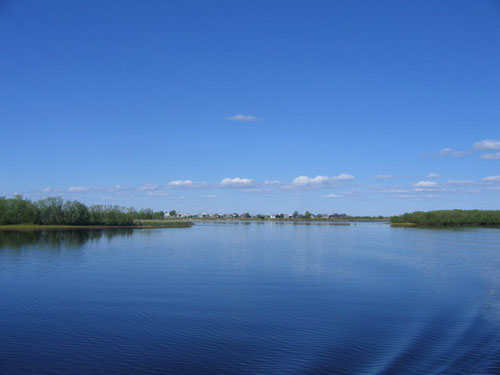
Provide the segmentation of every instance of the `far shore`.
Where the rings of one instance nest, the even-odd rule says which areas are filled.
[[[276,218],[271,219],[269,218],[262,219],[256,218],[243,218],[239,217],[235,218],[212,218],[208,217],[206,218],[194,217],[189,220],[198,221],[254,221],[263,222],[267,221],[274,222],[324,222],[326,223],[331,222],[336,223],[359,222],[389,222],[391,218],[385,218],[381,219],[375,218],[371,219],[355,219],[357,218],[349,219],[350,218],[342,219],[317,219],[295,218],[290,218],[286,219]]]

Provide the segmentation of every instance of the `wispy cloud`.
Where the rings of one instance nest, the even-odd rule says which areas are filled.
[[[410,193],[411,191],[410,189],[404,188],[388,188],[386,189],[381,189],[380,192],[383,193],[399,194]]]
[[[239,114],[225,118],[228,120],[233,121],[238,121],[247,122],[260,120],[258,117],[250,115],[246,115]]]
[[[445,183],[455,185],[468,185],[473,184],[476,182],[472,180],[449,180]]]
[[[480,158],[484,160],[500,160],[500,152],[496,152],[498,153],[490,153],[481,155],[481,157]]]
[[[489,182],[500,182],[500,176],[490,176],[483,178],[482,181]]]
[[[281,183],[281,181],[277,180],[265,180],[263,183],[263,185],[269,186],[270,185],[280,185]]]
[[[331,193],[333,194],[328,194],[320,196],[323,198],[330,199],[338,199],[343,198],[343,196],[338,194],[335,194]]]
[[[250,187],[246,188],[242,188],[241,190],[238,191],[245,193],[272,193],[276,191],[276,190],[268,188],[257,187],[253,188],[254,187]]]
[[[156,184],[145,184],[137,188],[137,191],[147,191],[154,190],[158,188],[158,185]]]
[[[477,142],[473,145],[474,149],[481,150],[500,150],[500,141],[491,139],[486,139],[488,140],[484,140]]]
[[[454,150],[451,148],[447,147],[440,150],[438,153],[439,156],[457,157],[461,157],[468,153],[467,152]]]
[[[390,174],[380,174],[374,177],[379,180],[385,180],[397,178],[398,177]]]
[[[173,180],[175,181],[170,181],[167,185],[170,187],[192,187],[195,185],[193,181],[191,180]]]
[[[150,191],[147,193],[149,196],[158,197],[171,196],[172,194],[171,192],[162,190],[152,190],[154,191]]]
[[[91,187],[85,186],[72,186],[68,188],[68,192],[87,192],[91,190]]]
[[[338,183],[338,182],[343,181],[353,180],[354,176],[347,174],[343,173],[336,176],[325,176],[319,175],[315,177],[301,176],[296,177],[292,182],[292,185],[300,187],[311,187],[326,186]]]
[[[442,175],[435,173],[430,173],[425,177],[431,179],[441,178],[442,176]]]
[[[438,183],[437,183],[433,181],[420,181],[412,185],[415,187],[420,188],[432,188],[438,186]]]

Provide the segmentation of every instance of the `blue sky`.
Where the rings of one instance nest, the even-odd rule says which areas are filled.
[[[491,0],[471,1],[449,0],[433,1],[233,1],[66,1],[0,0],[0,49],[1,53],[0,120],[2,140],[0,150],[0,196],[21,193],[32,200],[54,195],[89,203],[172,209],[188,212],[244,212],[261,213],[304,211],[377,215],[445,208],[500,209],[500,2]]]

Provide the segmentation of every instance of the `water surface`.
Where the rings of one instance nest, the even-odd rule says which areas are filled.
[[[500,229],[437,230],[412,228],[394,228],[382,223],[360,223],[347,226],[326,226],[261,223],[224,225],[209,223],[186,229],[98,230],[27,232],[0,232],[0,374],[151,374],[170,373],[197,374],[491,374],[500,373]]]

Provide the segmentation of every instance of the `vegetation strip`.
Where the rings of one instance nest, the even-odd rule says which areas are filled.
[[[46,226],[42,229],[85,228],[126,227],[188,227],[194,225],[188,221],[181,221],[159,220],[164,218],[164,212],[154,212],[150,209],[137,210],[118,206],[93,205],[89,206],[77,201],[64,201],[60,198],[48,198],[34,202],[21,196],[9,199],[0,196],[0,226],[10,226],[6,229],[16,229],[16,224],[18,229],[32,229],[36,226]]]
[[[500,226],[500,210],[457,210],[440,210],[424,212],[418,211],[412,213],[408,213],[398,216],[393,216],[390,221],[393,226],[425,226],[429,227],[458,226]]]

